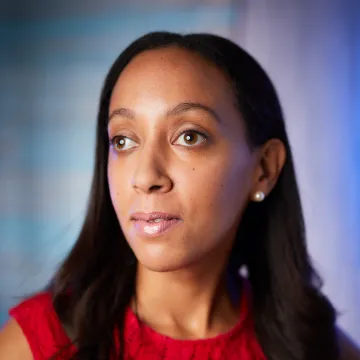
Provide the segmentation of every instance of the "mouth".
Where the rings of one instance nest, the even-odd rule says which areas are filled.
[[[154,212],[150,213],[136,213],[132,214],[130,219],[134,224],[135,229],[138,235],[143,236],[152,237],[160,235],[168,231],[181,222],[181,219],[177,216],[172,214],[160,212]]]
[[[172,214],[161,212],[153,212],[149,213],[133,213],[131,216],[131,220],[140,221],[144,221],[152,223],[153,222],[159,222],[167,220],[172,220],[176,219],[179,220],[181,219],[177,216]]]

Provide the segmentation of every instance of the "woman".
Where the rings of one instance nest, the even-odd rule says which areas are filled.
[[[87,214],[77,242],[46,290],[11,309],[12,318],[5,327],[0,338],[0,359],[7,359],[154,359],[331,360],[339,359],[339,342],[335,325],[336,317],[333,307],[320,291],[320,281],[307,255],[303,217],[290,147],[278,98],[268,77],[254,59],[232,42],[217,36],[205,34],[182,35],[162,32],[145,35],[130,45],[117,59],[106,78],[100,101],[97,126],[97,140],[95,169]],[[246,269],[248,276],[239,276],[239,269]]]

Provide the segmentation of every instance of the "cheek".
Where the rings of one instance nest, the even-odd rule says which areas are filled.
[[[121,220],[121,210],[125,211],[126,207],[124,206],[127,202],[126,197],[128,193],[127,189],[128,189],[130,182],[126,175],[126,172],[120,170],[120,166],[116,163],[116,159],[112,159],[109,155],[109,158],[107,172],[108,183],[111,200],[116,213]]]
[[[205,162],[203,167],[195,167],[187,182],[188,194],[193,214],[198,220],[198,221],[208,228],[211,223],[219,229],[233,226],[241,214],[243,209],[246,205],[251,187],[251,171],[250,158],[243,154],[240,156],[229,156],[216,159],[210,162]]]

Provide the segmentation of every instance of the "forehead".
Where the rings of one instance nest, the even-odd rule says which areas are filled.
[[[153,50],[146,51],[136,56],[125,68],[119,77],[113,90],[109,110],[120,103],[125,106],[137,106],[150,101],[154,101],[170,105],[174,105],[181,101],[195,101],[204,103],[208,105],[223,107],[229,106],[235,103],[234,95],[227,79],[224,73],[214,65],[204,59],[199,55],[188,50],[182,49],[175,47]]]

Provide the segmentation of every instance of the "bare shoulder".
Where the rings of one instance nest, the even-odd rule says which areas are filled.
[[[28,343],[22,330],[18,324],[14,319],[10,319],[4,327],[0,331],[0,359],[5,360],[33,360],[32,352]]]
[[[340,354],[341,352],[340,360],[360,360],[360,349],[354,341],[340,329],[338,329],[339,340],[340,348]]]

